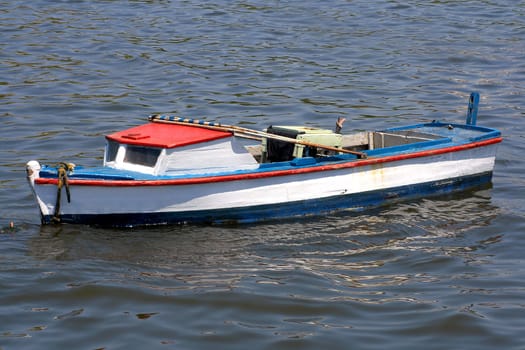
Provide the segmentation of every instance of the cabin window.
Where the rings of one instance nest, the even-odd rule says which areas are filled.
[[[111,162],[116,160],[117,152],[118,154],[119,144],[116,142],[112,141],[108,141],[107,143],[106,158],[106,162]]]
[[[152,167],[154,167],[157,161],[159,154],[160,156],[161,149],[155,148],[136,146],[128,145],[127,148],[124,160],[124,162]]]

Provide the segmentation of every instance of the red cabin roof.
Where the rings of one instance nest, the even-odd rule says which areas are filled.
[[[119,143],[151,147],[168,148],[172,148],[184,146],[202,142],[205,142],[227,137],[232,136],[232,133],[191,126],[157,123],[152,122],[150,123],[134,127],[105,136],[108,139]]]

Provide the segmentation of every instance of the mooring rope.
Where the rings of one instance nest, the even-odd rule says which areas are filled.
[[[62,188],[65,187],[68,204],[71,202],[71,197],[68,180],[68,173],[74,169],[74,164],[70,163],[60,162],[57,167],[57,175],[58,179],[57,184],[57,192],[56,201],[53,219],[54,222],[58,223],[61,221],[60,214],[61,196]]]

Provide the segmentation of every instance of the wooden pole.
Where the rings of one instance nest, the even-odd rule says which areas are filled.
[[[176,124],[183,125],[189,125],[227,132],[232,132],[235,136],[260,140],[263,138],[267,138],[302,145],[304,146],[324,149],[336,152],[353,154],[362,159],[366,159],[367,155],[362,152],[353,151],[321,144],[295,139],[283,136],[232,125],[227,125],[219,123],[202,121],[202,120],[187,119],[174,116],[156,115],[151,115],[148,119],[153,122]]]

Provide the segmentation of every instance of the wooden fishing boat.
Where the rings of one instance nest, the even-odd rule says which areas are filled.
[[[361,132],[344,135],[336,131],[300,126],[270,126],[264,132],[241,127],[161,115],[150,116],[146,124],[107,135],[103,167],[86,168],[63,162],[56,166],[42,166],[34,160],[27,163],[27,177],[39,208],[42,223],[74,223],[107,226],[127,226],[181,223],[214,223],[253,222],[270,219],[319,214],[341,209],[363,209],[403,199],[446,193],[478,186],[491,181],[495,162],[496,149],[502,138],[498,130],[476,125],[479,94],[471,93],[465,124],[457,124],[437,121],[382,130]]]

